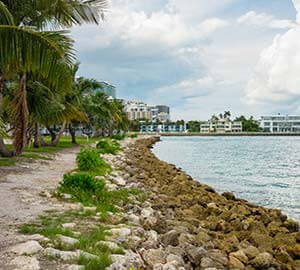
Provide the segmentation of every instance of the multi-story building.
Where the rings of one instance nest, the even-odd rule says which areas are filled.
[[[108,96],[114,98],[112,99],[116,99],[116,87],[111,84],[107,82],[100,82],[101,86],[101,88],[97,89],[96,92],[98,92],[106,94]]]
[[[146,103],[137,101],[128,101],[125,107],[129,120],[147,120],[150,122],[167,122],[170,118],[169,111],[169,107],[162,105],[157,106],[155,105],[147,105]]]
[[[205,133],[210,133],[214,132],[219,133],[241,132],[242,132],[242,122],[238,121],[231,121],[230,118],[226,117],[219,117],[213,116],[210,120],[200,126],[200,132]]]
[[[281,114],[277,115],[262,116],[260,120],[259,119],[260,126],[263,130],[265,132],[269,132],[274,133],[279,132],[277,133],[294,132],[300,132],[300,116],[298,115],[279,115]]]

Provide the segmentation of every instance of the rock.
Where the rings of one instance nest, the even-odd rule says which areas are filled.
[[[21,256],[13,259],[10,264],[11,266],[18,267],[17,269],[26,270],[40,270],[39,260],[38,262],[37,258],[33,257],[32,257]]]
[[[97,211],[97,207],[83,207],[83,211],[86,212],[96,212]]]
[[[188,245],[194,245],[196,241],[195,240],[195,236],[188,233],[181,233],[179,237],[178,238],[178,242],[179,246],[184,247]]]
[[[61,195],[63,199],[71,199],[72,197],[72,195],[70,194],[62,193]]]
[[[245,269],[245,267],[243,263],[235,257],[231,256],[229,256],[229,265],[230,269]]]
[[[114,240],[118,242],[118,243],[122,243],[126,242],[128,238],[131,233],[131,230],[127,228],[115,228],[113,229],[108,230],[108,231],[111,235],[105,238],[110,241],[114,241]]]
[[[113,178],[113,182],[119,186],[126,186],[126,182],[122,177],[118,176],[119,177]]]
[[[223,266],[222,266],[211,259],[212,258],[207,257],[203,257],[201,261],[201,265],[202,269],[207,269],[205,270],[213,268],[214,269],[223,269]]]
[[[255,247],[250,245],[250,246],[247,247],[243,249],[244,252],[249,259],[253,259],[254,258],[259,254],[259,250]]]
[[[133,214],[131,214],[127,216],[127,220],[132,223],[136,225],[139,225],[140,223],[140,219],[137,215]]]
[[[145,250],[143,253],[143,257],[146,263],[151,266],[153,267],[155,265],[161,263],[161,264],[165,264],[166,262],[166,254],[164,250],[160,249],[148,249],[150,250]]]
[[[265,268],[270,266],[273,260],[273,258],[271,254],[267,252],[263,252],[265,253],[261,253],[254,258],[251,262],[252,265],[257,268]]]
[[[29,238],[30,240],[34,240],[40,242],[49,242],[50,240],[50,239],[42,235],[38,234],[33,234],[35,235],[30,235]]]
[[[244,252],[243,250],[238,250],[240,251],[230,253],[229,256],[235,257],[237,259],[243,263],[247,264],[248,262],[248,258]]]
[[[115,250],[119,248],[119,247],[116,243],[109,241],[100,241],[96,243],[96,246],[105,246],[109,248],[111,250]]]
[[[78,240],[74,238],[69,237],[62,235],[57,235],[57,237],[58,241],[65,245],[69,246],[70,247],[74,246],[78,244],[79,244],[79,240]]]
[[[116,270],[125,269],[123,270],[132,269],[139,269],[142,265],[143,263],[139,256],[140,255],[138,255],[131,251],[126,251],[125,255],[110,255],[110,257],[113,263],[108,269],[111,270]]]
[[[66,223],[62,224],[62,227],[66,229],[72,229],[76,227],[76,224],[74,223]]]
[[[146,233],[146,239],[147,239],[146,241],[142,243],[142,246],[146,249],[153,249],[158,248],[159,244],[158,239],[158,233],[156,231],[152,230],[151,230]]]
[[[214,261],[222,265],[226,265],[228,264],[228,260],[226,255],[219,250],[210,250],[207,254],[207,256],[213,260]]]
[[[157,218],[155,216],[154,210],[150,207],[146,207],[148,208],[143,208],[141,212],[141,218],[140,220],[142,225],[147,229],[151,229],[157,222]]]
[[[207,252],[204,248],[200,247],[193,247],[193,246],[187,249],[187,255],[190,261],[197,266],[199,266],[203,257],[206,256]]]
[[[52,248],[46,248],[44,251],[44,255],[51,258],[55,259],[60,259],[63,261],[73,261],[80,258],[80,253],[76,251],[77,252],[67,251],[62,251]]]
[[[228,200],[232,200],[235,201],[236,200],[235,195],[231,192],[225,192],[221,194]]]
[[[11,249],[11,251],[19,255],[32,255],[38,253],[43,250],[42,246],[36,241],[32,240],[18,245],[17,245]]]
[[[161,238],[162,243],[166,246],[170,245],[173,246],[177,246],[179,243],[178,239],[179,235],[179,231],[178,233],[176,230],[172,230],[164,234]]]
[[[68,265],[63,269],[70,270],[83,270],[86,268],[84,266],[78,265]]]
[[[80,255],[78,256],[82,256],[88,259],[94,260],[92,259],[98,259],[99,257],[93,254],[80,250],[79,250],[76,252]]]
[[[202,231],[201,231],[196,235],[195,239],[198,244],[202,245],[207,242],[211,240],[211,238],[206,232]]]
[[[39,195],[43,197],[50,198],[52,197],[52,195],[48,190],[44,190],[40,192]]]
[[[167,263],[171,263],[176,262],[177,265],[180,266],[184,266],[184,262],[183,258],[177,255],[171,254],[167,256]]]

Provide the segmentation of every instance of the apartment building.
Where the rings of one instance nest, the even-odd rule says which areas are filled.
[[[260,126],[263,130],[264,132],[279,133],[296,132],[300,132],[300,116],[298,115],[279,115],[281,114],[277,115],[262,116],[260,120],[259,119]]]
[[[213,116],[210,120],[200,126],[200,132],[203,133],[210,133],[214,132],[219,133],[223,133],[242,132],[243,129],[242,122],[238,121],[231,121],[229,117],[219,117]]]

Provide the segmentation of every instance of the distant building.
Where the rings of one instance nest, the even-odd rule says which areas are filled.
[[[219,117],[213,116],[210,120],[204,123],[200,126],[200,132],[205,133],[214,133],[212,132],[221,133],[242,132],[243,129],[242,122],[238,121],[231,121],[230,118],[226,117]]]
[[[274,133],[279,132],[277,133],[294,132],[300,132],[300,116],[298,115],[279,115],[281,114],[277,115],[262,116],[260,120],[259,119],[260,126],[263,130],[265,132],[269,132]]]
[[[114,98],[112,99],[116,99],[116,87],[106,82],[100,82],[100,83],[102,87],[102,88],[97,89],[96,92],[98,92],[106,94],[108,96]]]
[[[147,125],[145,124],[141,125],[141,127],[140,132],[147,133],[180,133],[187,132],[186,125],[178,125],[174,123],[169,123],[157,124],[153,123]]]
[[[166,122],[170,120],[170,116],[169,112],[170,110],[168,106],[162,105],[157,106],[155,105],[149,105],[143,102],[137,101],[130,101],[126,103],[125,107],[128,117],[129,120],[147,120],[150,122]]]

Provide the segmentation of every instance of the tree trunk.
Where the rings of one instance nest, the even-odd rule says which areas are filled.
[[[46,127],[50,134],[51,138],[51,142],[53,143],[53,142],[56,138],[56,133],[49,127],[51,126],[46,126]]]
[[[60,130],[56,136],[56,138],[52,141],[51,145],[53,146],[57,146],[57,144],[58,144],[61,137],[62,136],[66,126],[66,121],[64,121],[62,125]]]
[[[76,139],[76,131],[73,127],[71,122],[69,126],[69,131],[72,138],[72,144],[77,144]]]
[[[34,148],[39,148],[41,145],[41,140],[40,127],[39,123],[35,123],[34,141],[34,145],[33,143]]]
[[[0,138],[0,156],[5,157],[10,157],[14,156],[14,152],[7,149],[6,145],[5,147],[4,139],[2,138]],[[0,73],[0,118],[2,115],[2,109],[3,99],[4,81],[2,76]]]

